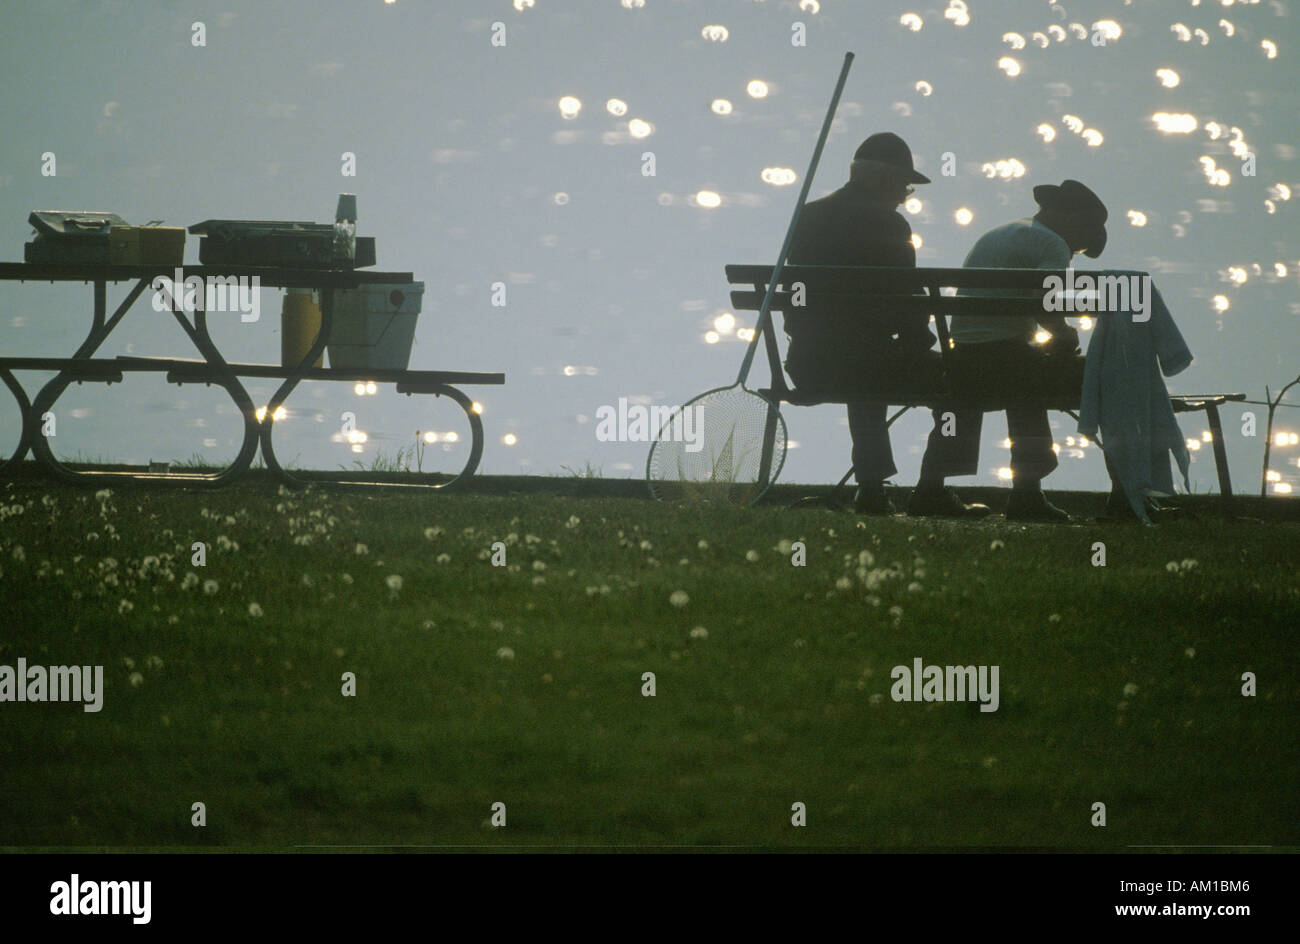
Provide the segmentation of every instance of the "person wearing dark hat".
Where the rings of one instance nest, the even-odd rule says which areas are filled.
[[[1033,397],[1081,390],[1084,359],[1079,350],[1077,332],[1060,316],[1045,311],[1038,316],[953,316],[950,331],[954,342],[953,361],[960,371],[963,390],[997,395],[1020,394]],[[963,267],[1066,269],[1077,252],[1096,259],[1105,247],[1107,208],[1094,192],[1078,181],[1066,180],[1060,185],[1039,185],[1032,190],[1040,211],[1031,219],[1023,219],[997,227],[979,238],[965,259]],[[1006,410],[1011,452],[1012,492],[1005,511],[1008,519],[1067,522],[1070,515],[1048,502],[1041,489],[1041,480],[1058,466],[1046,408],[1019,408]],[[944,486],[944,477],[977,473],[982,412],[954,408],[955,435],[943,436],[938,421],[930,434],[917,486],[908,505],[908,514],[960,517],[966,513],[953,491]],[[1051,335],[1044,344],[1034,342],[1039,327]]]
[[[788,264],[896,267],[916,267],[916,257],[910,226],[897,209],[912,192],[912,185],[931,181],[915,170],[910,147],[894,133],[871,134],[858,148],[851,164],[849,181],[839,189],[804,206],[788,254]],[[790,340],[785,366],[797,389],[870,387],[874,383],[917,375],[923,365],[937,370],[938,353],[930,350],[936,338],[928,329],[928,316],[864,311],[850,304],[810,297],[804,310],[785,312],[783,325]],[[890,514],[894,510],[884,493],[883,481],[896,473],[887,424],[887,403],[855,402],[848,405],[853,467],[858,486],[854,508],[861,513]]]

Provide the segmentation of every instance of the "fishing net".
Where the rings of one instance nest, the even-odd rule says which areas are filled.
[[[702,502],[747,505],[756,501],[779,476],[787,449],[787,430],[776,403],[738,384],[705,392],[673,412],[658,432],[647,461],[647,480],[652,496],[659,500]],[[766,469],[763,460],[765,435],[770,441],[770,454]]]

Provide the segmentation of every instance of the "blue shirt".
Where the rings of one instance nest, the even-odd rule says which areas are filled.
[[[1022,219],[990,230],[978,239],[963,262],[963,267],[982,268],[1036,268],[1060,270],[1070,267],[1073,254],[1065,240],[1051,229],[1036,220]],[[950,334],[958,345],[1013,339],[1032,342],[1037,330],[1037,321],[1031,316],[968,316],[955,315],[951,317]],[[958,293],[963,295],[1004,294],[995,291],[970,289]]]

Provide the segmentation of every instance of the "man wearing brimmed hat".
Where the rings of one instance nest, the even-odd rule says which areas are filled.
[[[873,134],[858,147],[851,165],[849,182],[833,193],[804,205],[788,256],[789,264],[897,267],[916,267],[916,256],[909,224],[897,209],[913,191],[910,185],[931,182],[915,170],[909,146],[894,133]],[[790,340],[786,369],[798,388],[869,389],[873,383],[889,384],[893,378],[920,378],[925,368],[937,370],[938,354],[930,351],[935,339],[926,316],[864,311],[846,303],[809,297],[806,309],[785,312],[784,325]],[[896,473],[886,422],[887,403],[857,402],[848,405],[853,467],[858,486],[854,508],[863,513],[889,514],[894,510],[884,494],[883,481]]]
[[[1078,351],[1078,333],[1066,323],[1063,315],[1044,312],[1037,316],[952,316],[955,370],[960,374],[963,392],[1034,397],[1078,393],[1082,385],[1084,359]],[[1105,249],[1107,208],[1092,190],[1076,180],[1066,180],[1060,185],[1039,185],[1032,190],[1040,209],[1034,217],[1002,225],[981,236],[964,260],[963,267],[1067,269],[1076,252],[1095,258]],[[1069,521],[1069,514],[1049,503],[1041,491],[1041,480],[1058,466],[1046,408],[1019,408],[1006,410],[1013,489],[1005,513],[1012,520]],[[931,432],[919,479],[908,508],[909,515],[962,516],[962,505],[942,481],[949,475],[969,475],[977,473],[982,412],[955,408],[955,436],[942,436],[939,422]],[[1034,337],[1040,327],[1051,335],[1047,343],[1035,344]],[[962,294],[981,294],[974,289]]]

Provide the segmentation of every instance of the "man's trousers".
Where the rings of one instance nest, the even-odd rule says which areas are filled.
[[[950,407],[935,409],[935,425],[930,434],[920,476],[923,481],[978,473],[983,410],[961,406],[962,402],[1048,398],[1077,409],[1081,390],[1085,358],[1080,355],[1049,354],[1040,346],[1014,340],[961,345],[950,357],[950,375],[956,402]],[[1006,410],[1008,433],[1011,444],[1010,466],[1014,485],[1032,488],[1058,466],[1046,407],[1018,406]]]

